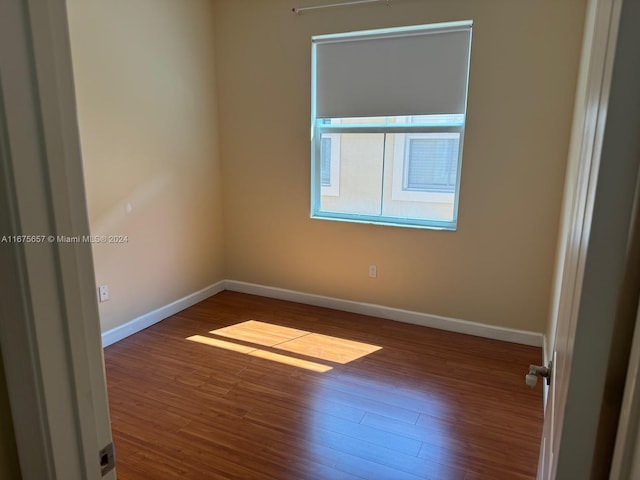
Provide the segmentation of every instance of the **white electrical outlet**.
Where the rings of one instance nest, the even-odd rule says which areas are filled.
[[[109,300],[109,289],[108,285],[102,285],[98,287],[99,297],[99,301],[102,302]]]
[[[370,265],[369,268],[369,277],[372,278],[377,278],[377,266],[375,265]]]

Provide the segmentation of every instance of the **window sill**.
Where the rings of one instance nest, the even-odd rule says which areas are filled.
[[[428,221],[413,219],[408,219],[389,217],[381,217],[361,215],[346,214],[342,214],[327,212],[317,212],[310,215],[310,219],[321,220],[326,220],[342,222],[366,224],[394,227],[443,231],[457,231],[457,222]]]

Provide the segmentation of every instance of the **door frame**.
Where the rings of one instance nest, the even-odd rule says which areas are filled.
[[[625,385],[625,392],[620,415],[610,478],[612,479],[637,478],[640,474],[640,307],[636,317],[634,336]]]
[[[3,0],[0,4],[0,235],[13,239],[0,245],[1,272],[0,306],[1,310],[0,339],[21,472],[23,480],[76,479],[102,478],[98,451],[111,442],[111,438],[91,244],[57,242],[57,236],[89,236],[89,226],[82,168],[65,0]],[[43,236],[34,242],[17,242],[12,235]],[[116,478],[114,470],[103,478]]]
[[[640,159],[640,143],[636,134],[640,129],[640,70],[636,61],[640,36],[637,23],[640,19],[640,5],[634,0],[591,0],[589,4],[578,98],[582,89],[584,105],[576,104],[573,133],[579,132],[579,138],[572,138],[572,154],[578,156],[576,188],[565,193],[576,199],[569,213],[563,212],[563,222],[569,221],[569,233],[565,230],[560,255],[566,254],[555,277],[562,283],[562,301],[554,298],[555,311],[559,319],[558,326],[550,325],[550,336],[556,332],[566,341],[553,347],[562,361],[554,361],[554,382],[550,409],[546,408],[545,427],[538,478],[604,478],[609,474],[621,400],[640,288],[637,216],[638,212],[638,174]],[[547,420],[558,415],[555,425]],[[570,156],[568,183],[572,173]],[[557,458],[545,453],[559,452]]]
[[[572,128],[565,177],[565,182],[558,240],[548,331],[545,339],[544,360],[545,365],[553,362],[551,386],[544,388],[545,421],[542,438],[538,472],[538,479],[549,479],[555,477],[555,470],[558,432],[564,419],[564,408],[571,371],[572,351],[562,352],[559,359],[555,354],[556,346],[556,334],[560,333],[561,339],[573,338],[577,329],[580,301],[589,239],[604,127],[606,120],[611,72],[611,48],[615,48],[616,21],[613,5],[621,0],[589,0],[586,8],[580,67],[577,80]],[[609,40],[613,34],[613,46]]]

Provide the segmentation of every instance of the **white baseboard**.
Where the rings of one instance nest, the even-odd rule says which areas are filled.
[[[220,292],[225,289],[225,281],[223,280],[157,309],[134,319],[122,325],[102,333],[102,340],[103,348],[108,346],[163,320]]]
[[[372,304],[318,295],[232,280],[223,280],[194,293],[132,320],[122,325],[102,333],[102,344],[106,347],[154,324],[224,290],[228,290],[339,310],[354,313],[372,316],[465,334],[538,347],[544,347],[544,336],[540,333],[495,326],[480,323]]]
[[[328,308],[398,321],[449,331],[532,346],[542,347],[544,338],[542,333],[499,327],[463,320],[405,310],[373,304],[359,302],[323,296],[232,280],[226,280],[223,287],[228,290]]]

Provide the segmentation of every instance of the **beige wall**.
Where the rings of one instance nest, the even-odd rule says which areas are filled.
[[[216,59],[224,191],[224,230],[227,278],[368,302],[497,325],[543,332],[548,314],[549,294],[586,0],[491,1],[463,0],[443,1],[405,0],[386,5],[349,7],[292,15],[289,0],[216,0],[215,5]],[[466,19],[474,21],[468,112],[457,233],[354,224],[309,219],[310,36],[316,34]],[[378,279],[367,277],[368,264],[378,264]]]
[[[92,234],[119,234],[128,236],[128,244],[93,245],[97,284],[109,284],[111,300],[100,305],[102,330],[110,329],[209,285],[223,278],[221,187],[216,116],[217,109],[214,64],[213,6],[210,0],[69,0],[68,5],[81,137]]]
[[[13,423],[10,408],[7,389],[2,356],[0,351],[0,479],[15,480],[19,480],[21,477],[17,451],[14,434]]]
[[[111,301],[101,304],[102,330],[107,330],[225,278],[374,303],[491,324],[543,332],[545,325],[584,11],[585,0],[523,2],[459,0],[448,2],[405,0],[387,6],[362,6],[291,15],[291,3],[280,0],[140,0],[124,1],[69,0],[70,23],[90,219],[93,234],[127,234],[126,245],[94,245],[97,283],[110,285]],[[309,219],[309,158],[310,36],[316,34],[465,19],[474,20],[470,91],[457,233],[340,223]],[[368,264],[378,264],[379,277],[374,280],[367,277]]]

